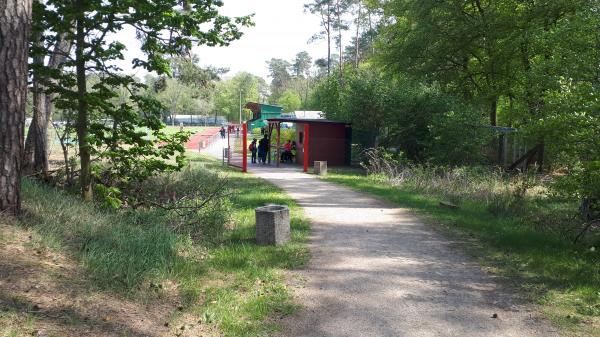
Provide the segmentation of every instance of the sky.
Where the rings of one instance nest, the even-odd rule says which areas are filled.
[[[310,0],[224,0],[224,5],[221,10],[221,14],[229,16],[240,16],[254,14],[253,20],[256,26],[241,29],[244,33],[240,40],[232,42],[229,47],[194,47],[193,52],[199,56],[201,65],[205,66],[210,65],[217,67],[229,68],[231,70],[223,77],[231,77],[241,71],[246,71],[262,77],[269,81],[266,61],[272,58],[281,58],[291,61],[298,52],[308,51],[314,59],[326,56],[326,45],[324,41],[308,43],[309,39],[320,30],[320,20],[318,16],[308,13],[304,13],[303,5]],[[119,33],[118,39],[129,47],[125,54],[126,60],[117,63],[124,71],[142,77],[146,74],[143,70],[131,69],[131,60],[136,57],[140,57],[139,44],[132,30]]]

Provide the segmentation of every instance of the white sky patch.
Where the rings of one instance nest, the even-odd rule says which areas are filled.
[[[201,65],[205,66],[209,65],[231,69],[224,77],[230,77],[241,71],[246,71],[267,78],[268,72],[266,61],[272,58],[281,58],[291,61],[298,52],[308,51],[314,59],[327,56],[326,44],[324,40],[317,41],[309,44],[308,40],[316,33],[320,31],[320,17],[304,12],[303,5],[310,0],[225,0],[220,13],[231,17],[255,14],[253,18],[255,26],[241,29],[245,33],[240,40],[232,42],[229,47],[194,47],[193,52],[199,56]],[[141,69],[132,69],[131,60],[136,57],[141,58],[140,44],[135,37],[135,32],[131,29],[119,33],[116,38],[127,46],[125,53],[125,60],[115,63],[127,73],[143,78],[147,72]]]

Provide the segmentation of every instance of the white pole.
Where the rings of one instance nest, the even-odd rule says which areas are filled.
[[[239,123],[241,126],[242,122],[242,90],[240,87],[239,104]]]

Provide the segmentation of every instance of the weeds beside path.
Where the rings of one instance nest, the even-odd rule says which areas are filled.
[[[223,238],[214,243],[193,242],[188,236],[176,233],[167,224],[167,219],[159,214],[140,210],[115,210],[81,202],[76,196],[25,180],[24,189],[25,216],[9,223],[4,218],[0,223],[0,336],[18,337],[36,335],[52,337],[70,337],[88,335],[113,337],[120,336],[263,336],[278,329],[276,318],[294,311],[295,307],[284,284],[282,270],[302,265],[309,259],[304,241],[309,228],[295,203],[277,188],[255,177],[228,170],[212,161],[198,158],[192,160],[192,170],[203,170],[227,177],[232,195],[230,202],[233,210],[229,229]],[[254,208],[272,202],[289,204],[291,208],[293,242],[282,247],[259,247],[254,244]]]
[[[483,202],[468,200],[461,203],[459,210],[440,207],[439,202],[444,201],[444,197],[403,186],[393,186],[385,181],[371,178],[358,171],[350,170],[332,170],[325,180],[348,186],[374,195],[414,211],[447,233],[458,237],[466,249],[494,274],[502,275],[532,301],[539,304],[539,309],[569,336],[580,336],[591,337],[600,335],[600,259],[598,252],[584,246],[576,246],[555,234],[539,231],[521,222],[515,217],[493,215]]]

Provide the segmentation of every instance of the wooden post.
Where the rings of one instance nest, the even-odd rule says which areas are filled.
[[[247,138],[247,124],[243,122],[242,126],[243,140],[242,139],[243,153],[242,172],[246,173],[247,171],[247,159],[248,155]]]
[[[309,124],[305,122],[304,127],[304,136],[303,153],[304,165],[303,170],[305,173],[308,172],[309,160]]]
[[[272,132],[273,126],[272,122],[268,122],[268,139],[267,156],[267,161],[269,165],[271,162],[271,145],[270,147]]]

